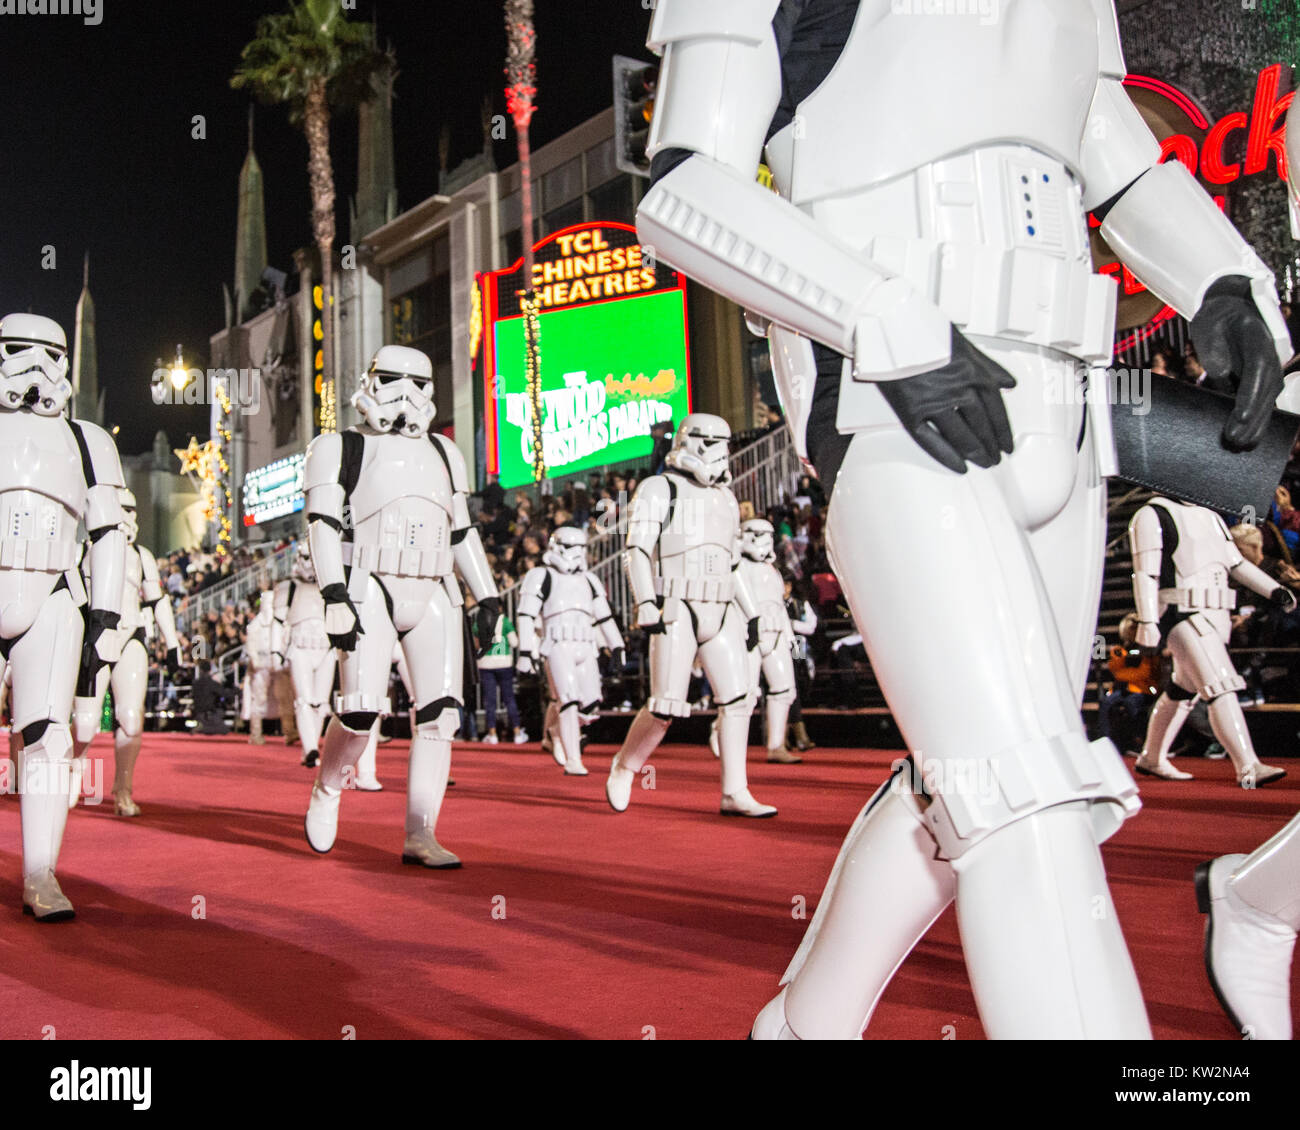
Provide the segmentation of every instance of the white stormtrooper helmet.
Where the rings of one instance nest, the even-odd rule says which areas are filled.
[[[309,542],[305,539],[297,543],[295,558],[291,572],[294,579],[309,583],[315,583],[317,579],[312,561]]]
[[[387,345],[377,352],[368,371],[360,378],[360,386],[352,399],[353,405],[370,426],[380,432],[394,432],[413,437],[426,435],[434,419],[435,409],[433,398],[434,383],[431,359],[421,351],[406,347]]]
[[[672,449],[665,459],[666,465],[693,478],[703,486],[727,485],[732,480],[728,465],[731,430],[725,419],[711,414],[691,413],[683,419],[675,434]]]
[[[72,385],[68,378],[69,362],[66,336],[62,328],[51,319],[31,314],[10,314],[0,320],[0,408],[15,410],[26,408],[43,416],[59,416],[73,393]]]
[[[1296,98],[1287,115],[1285,138],[1291,196],[1292,233],[1295,239],[1300,240],[1300,98]]]
[[[127,537],[128,544],[135,545],[138,534],[137,500],[130,489],[124,487],[119,489],[119,500],[124,516],[124,520],[120,525]]]
[[[774,541],[774,529],[771,523],[763,519],[751,519],[741,525],[741,550],[745,557],[757,562],[769,562],[775,560]]]
[[[551,535],[547,549],[543,556],[543,563],[563,573],[579,573],[587,569],[587,535],[584,530],[573,527],[560,527]]]

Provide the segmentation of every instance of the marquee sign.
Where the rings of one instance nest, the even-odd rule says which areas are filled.
[[[652,451],[651,429],[655,423],[679,421],[690,409],[689,360],[685,283],[680,273],[647,257],[632,226],[613,222],[574,226],[555,233],[536,246],[532,283],[538,299],[542,385],[542,438],[547,472],[555,477],[636,459]],[[527,391],[524,323],[518,298],[525,282],[523,260],[506,270],[481,276],[484,313],[485,393],[488,467],[506,489],[532,481],[532,420]]]

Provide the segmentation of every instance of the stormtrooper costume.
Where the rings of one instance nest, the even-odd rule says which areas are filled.
[[[1172,686],[1159,697],[1151,712],[1145,743],[1136,765],[1138,772],[1171,780],[1191,780],[1193,775],[1174,768],[1168,758],[1169,750],[1198,697],[1207,703],[1212,730],[1232,760],[1240,786],[1250,789],[1284,777],[1285,770],[1259,762],[1237,694],[1247,686],[1234,667],[1227,650],[1237,593],[1229,587],[1229,577],[1289,612],[1297,603],[1292,592],[1242,557],[1221,517],[1204,507],[1157,498],[1136,512],[1128,530],[1133,564],[1133,590],[1139,621],[1136,644],[1147,649],[1159,648],[1163,636],[1173,656]]]
[[[972,12],[940,15],[889,0],[658,0],[648,45],[665,56],[650,143],[653,183],[638,208],[638,234],[657,257],[745,306],[768,336],[786,417],[829,494],[828,549],[881,685],[923,773],[905,769],[870,801],[853,828],[780,995],[757,1018],[756,1037],[859,1036],[896,966],[955,898],[968,970],[986,1031],[993,1037],[1148,1037],[1150,1028],[1096,846],[1139,808],[1133,781],[1110,742],[1088,743],[1079,719],[1103,566],[1105,476],[1115,471],[1104,382],[1086,379],[1111,362],[1116,286],[1092,272],[1086,213],[1096,212],[1108,243],[1151,291],[1189,317],[1206,368],[1244,375],[1225,436],[1242,448],[1257,442],[1280,389],[1284,331],[1271,275],[1179,162],[1161,164],[1159,147],[1121,87],[1125,72],[1112,0],[1002,0],[995,21]],[[755,180],[764,151],[776,192]]]
[[[249,721],[250,743],[256,745],[264,745],[263,722],[272,701],[272,680],[281,658],[277,654],[276,624],[274,610],[274,596],[270,593],[263,593],[260,598],[257,615],[248,623],[246,631],[245,653],[248,666],[244,681],[243,696],[243,708]]]
[[[739,507],[728,485],[729,425],[719,417],[699,413],[686,415],[676,432],[664,474],[648,477],[638,487],[631,504],[624,561],[639,626],[650,634],[651,697],[633,720],[624,744],[612,762],[606,786],[608,801],[618,813],[627,810],[636,776],[662,740],[673,718],[689,716],[688,687],[696,657],[707,674],[718,710],[722,789],[721,811],[725,816],[774,817],[776,808],[755,801],[747,785],[746,763],[749,720],[753,705],[749,690],[747,650],[757,646],[758,611],[739,571]]]
[[[294,688],[294,709],[304,752],[301,764],[310,768],[318,764],[320,738],[330,712],[329,702],[335,676],[336,656],[325,631],[325,607],[312,563],[309,543],[303,541],[298,544],[290,577],[276,585],[274,600],[275,628],[273,646],[276,662],[288,664]]]
[[[335,842],[342,790],[352,783],[358,761],[390,703],[387,695],[394,644],[399,642],[408,664],[413,693],[412,738],[408,771],[408,806],[402,862],[434,868],[459,868],[460,860],[437,842],[435,832],[451,765],[451,739],[459,726],[463,660],[462,597],[453,572],[457,569],[476,599],[490,635],[499,617],[500,599],[477,531],[469,522],[467,469],[455,444],[429,431],[434,417],[432,363],[426,355],[410,348],[387,345],[378,351],[353,400],[364,423],[345,432],[318,436],[309,447],[305,475],[311,553],[325,606],[326,629],[332,644],[340,649],[340,690],[325,738],[305,824],[307,840],[317,852],[328,852]]]
[[[552,755],[568,775],[587,776],[581,759],[580,728],[596,718],[602,695],[598,657],[601,646],[613,653],[616,667],[621,668],[624,644],[602,583],[588,568],[586,531],[564,526],[552,534],[541,565],[529,571],[522,580],[517,606],[519,646],[518,671],[532,674],[543,659],[552,699],[543,732],[550,737]]]
[[[163,591],[154,555],[137,543],[138,525],[136,500],[132,492],[124,488],[119,495],[125,519],[122,527],[127,544],[121,614],[113,650],[117,658],[98,670],[92,695],[75,697],[74,706],[74,747],[77,760],[70,803],[74,805],[80,791],[81,770],[86,752],[99,728],[105,691],[111,686],[113,697],[115,768],[113,791],[116,814],[132,818],[141,814],[133,798],[133,774],[143,741],[144,708],[148,681],[147,625],[145,612],[152,609],[152,618],[168,650],[168,666],[173,672],[180,666],[180,646],[170,601]]]
[[[1292,1039],[1292,1019],[1290,1009],[1291,965],[1300,925],[1300,813],[1276,835],[1248,856],[1228,855],[1202,864],[1195,872],[1199,909],[1207,914],[1205,960],[1210,981],[1224,1009],[1238,1029],[1257,1039]],[[1300,100],[1296,100],[1287,114],[1286,137],[1294,237],[1300,241]]]
[[[12,314],[0,320],[0,617],[0,680],[12,673],[12,730],[22,736],[23,768],[20,780],[24,911],[45,922],[73,918],[75,911],[54,876],[69,807],[73,744],[70,721],[78,681],[88,694],[104,664],[115,660],[125,574],[126,540],[119,492],[124,485],[118,453],[110,436],[92,423],[64,419],[62,414],[72,392],[65,333],[54,320],[29,314]],[[89,595],[79,569],[78,523],[83,523],[89,535]]]
[[[751,699],[756,703],[760,688],[760,676],[766,679],[768,688],[765,699],[767,761],[789,764],[799,763],[803,760],[786,748],[787,721],[796,692],[793,651],[794,633],[785,605],[783,579],[775,567],[774,531],[771,523],[762,519],[752,519],[741,526],[741,559],[739,567],[755,600],[759,618],[759,646],[749,653],[749,680]]]
[[[383,791],[383,786],[377,776],[377,748],[380,743],[383,720],[388,711],[380,716],[379,722],[372,730],[365,749],[358,761],[354,787],[359,791],[372,792]],[[409,700],[414,701],[410,675],[400,642],[395,642],[391,660],[391,667],[396,669],[397,675],[404,687]],[[449,778],[447,785],[452,786],[455,782]],[[390,670],[389,686],[391,687],[392,675]]]

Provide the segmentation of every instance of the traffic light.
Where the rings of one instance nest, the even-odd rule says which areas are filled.
[[[651,122],[653,118],[659,70],[659,64],[649,64],[623,56],[615,56],[613,60],[616,162],[619,169],[630,174],[648,177],[650,173],[650,163],[646,154]]]

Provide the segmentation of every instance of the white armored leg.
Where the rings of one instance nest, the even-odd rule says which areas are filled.
[[[1152,709],[1143,748],[1136,762],[1136,769],[1142,773],[1171,780],[1191,780],[1193,775],[1176,769],[1169,762],[1168,754],[1195,702],[1194,698],[1175,699],[1165,692],[1160,697]]]
[[[922,823],[910,766],[905,766],[882,785],[849,832],[805,937],[783,979],[784,989],[757,1017],[753,1038],[856,1039],[861,1035],[894,971],[954,897],[955,881],[950,864],[935,858],[935,842]]]
[[[543,727],[543,738],[541,744],[543,749],[551,754],[554,759],[562,768],[566,761],[566,755],[559,731],[559,706],[554,697],[554,692],[552,688],[552,701],[548,704]]]
[[[649,650],[651,678],[651,697],[634,718],[624,742],[611,764],[606,786],[607,799],[616,812],[623,812],[628,808],[635,778],[663,739],[674,717],[690,717],[690,706],[686,700],[692,668],[698,646],[686,611],[682,608],[680,616],[665,624],[663,632],[652,635]]]
[[[109,685],[113,665],[105,665],[96,674],[94,695],[74,698],[73,725],[73,737],[74,743],[68,803],[70,808],[75,808],[82,792],[87,752],[101,725],[104,697]]]
[[[1087,806],[1081,803],[1048,809],[999,829],[955,862],[957,908],[963,948],[984,1029],[991,1039],[1150,1039],[1150,1031],[1140,990],[1117,919]]]
[[[1168,644],[1174,659],[1174,680],[1182,686],[1196,689],[1202,699],[1208,702],[1209,721],[1216,738],[1231,758],[1239,784],[1247,790],[1285,776],[1285,770],[1261,763],[1255,751],[1247,725],[1236,695],[1246,684],[1235,668],[1217,628],[1204,615],[1196,614],[1176,624],[1169,633]]]
[[[785,764],[799,764],[803,759],[786,748],[786,736],[790,709],[795,697],[795,678],[793,657],[789,649],[779,644],[777,648],[762,659],[762,671],[767,680],[768,690],[765,701],[767,761]]]
[[[377,779],[377,747],[379,740],[380,725],[376,725],[371,731],[369,739],[356,767],[355,787],[361,791],[381,791],[383,786]]]
[[[436,827],[447,786],[451,762],[451,737],[443,737],[436,726],[420,728],[412,742],[408,772],[408,807],[405,827],[406,835],[402,856],[403,863],[416,864],[435,869],[452,869],[461,867],[460,859],[439,844],[436,838]]]
[[[116,814],[133,818],[141,813],[133,798],[134,769],[142,746],[144,701],[147,682],[148,661],[144,646],[139,640],[131,640],[126,644],[118,661],[113,667],[111,679],[115,708],[115,769],[113,791]]]
[[[762,818],[776,815],[777,808],[757,802],[750,792],[747,780],[748,733],[753,704],[749,681],[749,665],[746,646],[746,626],[737,612],[728,610],[717,633],[700,646],[700,658],[713,690],[718,708],[718,738],[722,777],[720,810],[723,814]]]
[[[1228,855],[1199,866],[1195,875],[1200,910],[1207,914],[1205,956],[1207,972],[1218,999],[1235,1026],[1251,1039],[1287,1040],[1293,1038],[1290,1005],[1291,964],[1300,922],[1300,814],[1250,856]]]
[[[590,701],[586,696],[590,689],[581,676],[579,657],[576,653],[581,646],[570,643],[558,643],[546,660],[547,674],[558,712],[557,735],[563,752],[565,773],[569,775],[586,776],[587,771],[581,760],[581,711]]]
[[[74,909],[60,889],[55,873],[68,814],[72,744],[70,729],[67,725],[49,722],[40,737],[24,744],[21,807],[24,891],[23,896],[24,912],[32,914],[40,921],[59,921],[74,917]]]

